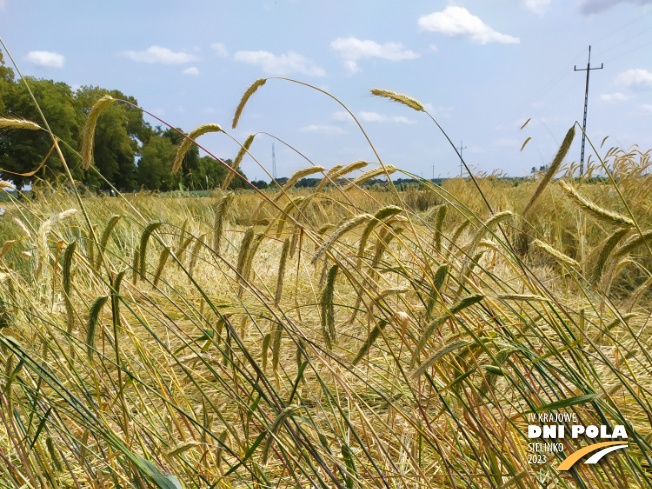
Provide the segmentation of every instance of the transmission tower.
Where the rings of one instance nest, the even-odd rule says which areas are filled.
[[[460,157],[460,176],[462,179],[463,175],[463,169],[462,158],[463,150],[466,149],[467,149],[467,147],[463,147],[461,141],[459,149]]]
[[[586,71],[586,79],[585,102],[584,107],[583,126],[583,130],[581,148],[580,171],[580,175],[582,175],[584,170],[584,163],[585,141],[586,126],[587,116],[588,102],[589,84],[589,77],[590,71],[595,70],[600,70],[604,68],[602,62],[600,68],[591,68],[590,62],[591,54],[591,46],[589,46],[588,55],[588,59],[587,68],[583,69],[578,69],[574,65],[574,71]]]
[[[272,149],[272,175],[274,180],[276,180],[277,176],[276,166],[275,151],[275,147],[273,142]]]

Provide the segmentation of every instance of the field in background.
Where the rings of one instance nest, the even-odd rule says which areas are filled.
[[[489,177],[459,179],[398,191],[389,183],[382,189],[360,187],[364,181],[394,172],[393,167],[357,164],[326,169],[311,166],[274,191],[233,193],[216,191],[209,197],[161,197],[150,194],[77,198],[68,186],[39,189],[36,201],[12,198],[0,220],[0,366],[0,487],[493,487],[650,487],[652,351],[648,301],[652,266],[649,155],[610,149],[603,166],[590,166],[583,179],[560,165],[570,143],[566,140],[547,173],[521,183]],[[530,463],[526,416],[532,412],[574,412],[582,424],[625,425],[630,448],[596,465],[577,464],[571,472],[559,472],[553,467],[586,442],[565,438],[565,454],[548,454],[544,463]],[[317,189],[294,190],[294,183],[309,174],[324,179]],[[600,171],[609,178],[590,179]]]

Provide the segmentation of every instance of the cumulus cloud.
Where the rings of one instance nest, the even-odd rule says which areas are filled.
[[[358,115],[359,119],[366,122],[382,122],[380,123],[389,122],[407,124],[413,124],[417,122],[404,116],[389,116],[381,114],[374,112],[360,112]]]
[[[615,92],[610,94],[604,93],[599,96],[601,100],[608,103],[621,102],[628,100],[632,97],[619,92]]]
[[[452,111],[452,107],[434,106],[430,103],[424,103],[423,105],[426,110],[432,115],[447,117],[449,117]]]
[[[65,61],[65,57],[62,55],[55,52],[41,51],[30,51],[26,57],[27,61],[37,66],[49,68],[63,68]]]
[[[183,52],[174,52],[167,48],[161,47],[157,45],[154,45],[143,51],[127,51],[123,53],[124,56],[133,61],[142,63],[172,65],[184,64],[195,61],[199,59],[197,56]]]
[[[464,38],[480,44],[486,44],[491,42],[506,43],[521,43],[519,38],[497,32],[463,7],[450,6],[441,12],[436,12],[419,18],[418,22],[420,30],[424,31],[440,33],[450,37]]]
[[[182,73],[185,75],[190,76],[199,76],[200,72],[199,72],[198,68],[193,66],[193,67],[186,68]]]
[[[548,8],[552,0],[523,0],[523,4],[530,10],[539,15],[543,14]]]
[[[651,4],[652,0],[581,0],[579,6],[580,13],[584,15],[593,15],[605,11],[618,4],[626,3],[640,5]]]
[[[615,81],[617,84],[634,89],[641,90],[652,89],[652,73],[644,69],[630,69],[618,75]]]
[[[266,74],[283,76],[295,73],[299,73],[312,76],[325,76],[325,71],[310,60],[301,55],[291,51],[286,54],[276,55],[270,52],[264,51],[237,51],[234,56],[235,60],[241,62],[260,66]]]
[[[331,42],[331,47],[338,52],[344,61],[345,66],[350,73],[360,71],[357,63],[361,60],[375,57],[392,61],[396,61],[419,58],[419,54],[403,48],[402,43],[389,42],[380,44],[372,40],[360,40],[354,37],[347,38],[338,38]]]
[[[327,125],[309,125],[299,129],[300,132],[306,132],[320,134],[329,135],[342,134],[346,132],[337,126]]]
[[[333,113],[332,117],[334,120],[343,121],[351,121],[353,120],[351,116],[348,112],[344,111],[337,111]]]
[[[212,45],[211,43],[211,47],[217,56],[222,57],[228,57],[228,52],[224,44],[222,43],[213,43]]]
[[[357,114],[357,118],[361,121],[365,122],[392,123],[413,124],[417,122],[404,116],[390,116],[374,112],[361,111]],[[350,114],[345,111],[338,111],[332,114],[332,119],[340,121],[351,121],[353,120]]]

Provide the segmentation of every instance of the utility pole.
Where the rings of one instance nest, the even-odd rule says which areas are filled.
[[[463,169],[462,158],[463,150],[466,149],[467,149],[467,147],[463,147],[461,141],[459,149],[460,157],[460,176],[462,179],[463,175]]]
[[[272,175],[274,180],[276,180],[277,176],[276,166],[275,151],[274,143],[273,142],[272,149]]]
[[[583,126],[583,130],[581,148],[580,171],[580,175],[583,175],[584,167],[585,137],[586,129],[587,114],[588,104],[589,82],[589,75],[591,70],[599,70],[603,69],[603,64],[602,62],[600,68],[591,68],[590,62],[591,54],[591,46],[589,46],[588,55],[588,61],[586,69],[578,69],[574,65],[574,71],[586,71],[586,79],[585,102],[584,107]]]
[[[435,175],[435,166],[433,163],[432,168],[432,179],[434,183]]]

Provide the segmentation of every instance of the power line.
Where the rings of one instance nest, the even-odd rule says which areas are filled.
[[[630,50],[620,54],[607,59],[607,62],[621,58],[638,50],[648,46],[652,43],[652,41],[651,41],[644,44],[638,46]]]
[[[631,21],[626,23],[606,34],[606,35],[592,43],[593,45],[598,44],[602,41],[608,38],[627,27],[639,21],[644,19],[648,14],[652,13],[652,8],[645,13]]]
[[[649,27],[643,30],[612,46],[602,51],[602,54],[606,53],[622,45],[627,43],[633,39],[634,39],[651,30],[652,28],[652,27]]]
[[[560,82],[568,76],[567,72],[570,62],[559,72],[548,80],[548,81],[528,99],[518,104],[520,108],[513,111],[515,115],[521,112],[522,108],[529,105],[532,101],[545,95]],[[652,8],[639,17],[616,28],[611,31],[592,43],[602,45],[602,41],[607,39],[633,24],[646,19],[646,16],[652,13]],[[609,46],[602,52],[607,52],[628,42],[651,29],[649,27],[614,45]],[[624,56],[649,45],[651,43],[646,43],[622,54],[608,59],[608,61]],[[505,117],[505,122],[514,116]],[[581,52],[578,52],[571,60],[576,58]]]
[[[585,141],[586,126],[587,116],[588,102],[589,84],[589,79],[590,71],[595,70],[600,70],[604,68],[602,62],[600,68],[591,68],[590,62],[591,50],[591,46],[589,46],[588,55],[588,61],[586,69],[578,69],[575,65],[574,71],[587,71],[586,79],[585,102],[584,107],[583,126],[583,130],[581,148],[580,171],[580,175],[582,175],[584,170],[584,163]]]

